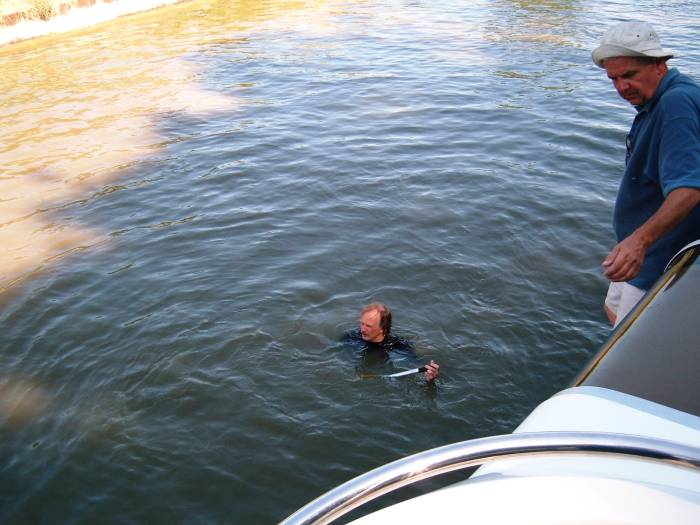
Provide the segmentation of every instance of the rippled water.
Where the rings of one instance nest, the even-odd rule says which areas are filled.
[[[191,2],[57,37],[47,37],[1,48],[0,209],[0,518],[5,523],[273,523],[340,482],[400,456],[463,439],[511,431],[534,406],[567,384],[609,333],[600,305],[606,285],[598,267],[612,241],[609,219],[624,156],[623,140],[633,113],[590,60],[590,51],[606,26],[636,11],[655,23],[681,70],[700,78],[700,48],[696,42],[700,7],[688,2],[381,0]],[[354,326],[362,304],[382,299],[394,309],[396,332],[411,338],[421,355],[440,362],[443,373],[433,389],[414,377],[392,380],[361,378],[357,357],[336,344],[342,332]]]

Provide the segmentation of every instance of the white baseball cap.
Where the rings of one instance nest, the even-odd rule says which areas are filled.
[[[616,57],[640,57],[671,58],[675,55],[670,51],[662,49],[659,36],[650,24],[644,22],[630,21],[617,24],[608,29],[603,36],[599,46],[592,53],[592,58],[597,67],[604,68],[603,63],[605,59]]]

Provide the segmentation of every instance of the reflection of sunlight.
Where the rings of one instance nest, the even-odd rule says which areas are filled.
[[[48,397],[44,389],[38,385],[22,379],[14,378],[4,378],[0,380],[0,426],[7,424],[13,427],[28,423],[36,418],[48,405]]]
[[[334,31],[332,0],[269,1],[245,0],[232,4],[223,0],[195,0],[151,12],[118,19],[108,24],[63,35],[52,35],[0,48],[0,85],[3,125],[0,129],[0,156],[4,171],[0,175],[0,293],[59,257],[105,241],[110,234],[80,224],[67,213],[54,213],[88,201],[92,196],[106,194],[115,186],[113,180],[130,166],[157,153],[167,141],[158,128],[158,121],[170,114],[204,115],[236,109],[240,102],[228,95],[205,89],[205,72],[183,57],[196,56],[204,45],[235,34],[237,40],[245,41],[245,36],[262,30],[293,31],[323,35]]]
[[[47,416],[53,416],[61,420],[69,420],[75,430],[82,435],[91,434],[110,431],[124,417],[123,404],[117,399],[104,396],[91,396],[87,408],[79,403],[72,402],[65,406],[60,406],[53,393],[39,382],[16,376],[0,377],[0,428],[15,430],[30,425]],[[36,442],[31,446],[37,446],[40,442]]]
[[[425,52],[432,54],[436,60],[452,64],[473,67],[486,64],[487,60],[476,44],[480,44],[483,40],[482,20],[476,19],[466,20],[460,16],[453,16],[442,9],[440,5],[420,5],[413,7],[404,5],[388,12],[382,12],[381,22],[377,27],[377,31],[386,32],[386,28],[398,29],[408,34],[415,35],[416,41],[420,41],[424,35],[428,41],[435,42],[435,46]],[[478,12],[479,6],[474,11]]]
[[[69,222],[57,223],[51,217],[51,211],[68,205],[105,186],[125,167],[158,151],[164,140],[156,128],[153,117],[171,112],[201,114],[236,108],[234,98],[200,88],[201,73],[193,66],[181,59],[155,60],[148,55],[139,60],[138,49],[120,44],[122,49],[112,53],[104,62],[85,55],[85,51],[80,49],[55,59],[36,47],[21,57],[0,57],[0,63],[13,61],[0,83],[4,96],[4,121],[0,133],[0,153],[4,170],[0,180],[0,273],[0,291],[8,288],[22,275],[35,270],[52,258],[101,241],[106,236]]]
[[[338,29],[336,23],[332,20],[334,12],[330,5],[323,2],[299,2],[300,9],[284,11],[280,16],[268,21],[260,26],[260,29],[268,31],[279,32],[283,33],[287,31],[292,31],[303,34],[308,37],[322,36],[337,33]]]
[[[0,44],[52,33],[60,33],[73,30],[87,25],[111,20],[120,16],[178,2],[179,0],[121,0],[114,2],[98,1],[88,9],[82,8],[75,8],[62,15],[56,16],[46,21],[40,20],[25,20],[11,26],[0,28]]]
[[[489,24],[491,31],[484,36],[490,41],[529,42],[551,44],[567,47],[574,47],[578,44],[572,40],[572,34],[568,31],[561,31],[575,15],[576,11],[575,0],[548,1],[536,0],[521,1],[509,0],[506,5],[512,10],[508,18]]]

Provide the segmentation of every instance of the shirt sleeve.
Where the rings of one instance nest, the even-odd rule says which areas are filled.
[[[670,97],[665,107],[664,128],[661,138],[659,164],[659,169],[661,186],[664,197],[674,190],[680,188],[700,188],[700,111],[690,96],[684,93],[674,94],[669,93]]]

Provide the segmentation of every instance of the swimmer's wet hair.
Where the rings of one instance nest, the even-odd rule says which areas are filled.
[[[380,326],[383,331],[385,337],[388,337],[390,335],[392,323],[392,315],[389,307],[382,303],[376,302],[369,304],[363,308],[361,314],[371,311],[375,311],[379,312],[380,316]]]

